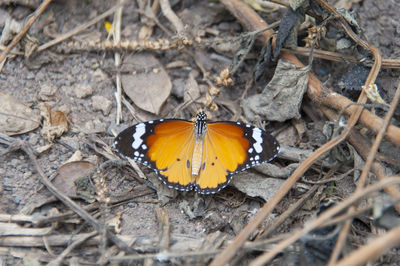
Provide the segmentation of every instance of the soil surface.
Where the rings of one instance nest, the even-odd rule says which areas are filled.
[[[157,67],[168,75],[161,83],[171,85],[171,92],[156,114],[139,110],[132,99],[123,94],[134,108],[136,117],[123,104],[121,123],[126,126],[145,120],[167,117],[191,119],[199,107],[206,108],[211,120],[243,120],[257,125],[261,121],[246,121],[240,108],[240,99],[261,92],[254,84],[248,84],[261,47],[258,42],[234,77],[235,86],[220,89],[220,93],[211,99],[214,105],[203,106],[209,85],[197,63],[213,76],[231,63],[238,45],[188,48],[189,52],[173,49],[164,51],[120,52],[123,66],[115,68],[114,51],[61,51],[54,46],[27,60],[20,54],[7,59],[0,73],[0,89],[28,107],[40,118],[40,104],[46,104],[51,113],[58,110],[65,114],[69,125],[68,130],[54,139],[52,146],[37,155],[37,162],[48,178],[57,179],[61,168],[72,155],[79,151],[83,160],[98,166],[111,159],[119,159],[110,152],[116,128],[117,107],[115,99],[117,74],[147,73],[143,66],[126,63],[125,58],[139,53],[155,60]],[[216,195],[199,195],[193,192],[159,192],[166,189],[149,169],[141,168],[149,180],[144,180],[128,165],[111,164],[102,169],[107,195],[111,200],[128,195],[133,195],[130,200],[91,212],[92,216],[106,215],[108,219],[116,219],[118,233],[136,240],[136,248],[145,253],[156,253],[163,247],[159,242],[162,237],[162,212],[167,213],[170,230],[170,250],[180,252],[220,247],[218,240],[231,240],[251,219],[265,201],[259,197],[251,197],[231,186]],[[0,214],[51,216],[69,211],[40,182],[38,172],[34,164],[23,151],[9,152],[0,161]],[[355,13],[366,40],[379,48],[383,58],[400,59],[400,5],[398,1],[364,0],[354,2],[351,7]],[[113,1],[57,1],[51,3],[28,32],[42,44],[85,23],[114,6]],[[246,30],[218,2],[177,1],[173,9],[185,24],[191,25],[188,31],[203,31],[206,36],[237,36]],[[313,151],[327,141],[322,131],[326,119],[316,123],[301,111],[305,133],[302,139],[298,138],[293,122],[270,122],[266,129],[278,138],[282,147],[289,146]],[[323,188],[279,228],[273,234],[290,232],[312,217],[321,206],[322,201],[330,197],[347,197],[356,185],[350,177],[336,183],[336,191],[333,196]],[[139,32],[149,31],[152,39],[171,38],[150,19],[135,11],[139,8],[132,0],[123,8],[121,33],[122,39],[139,39]],[[342,78],[353,65],[314,59],[313,71],[326,85],[340,93],[344,93]],[[0,251],[0,259],[6,264],[27,262],[27,257],[43,262],[56,258],[40,256],[47,248],[32,245],[23,249],[27,256],[21,256],[22,252]],[[392,69],[383,69],[376,81],[384,100],[389,103],[394,94],[400,72]],[[93,231],[89,225],[75,217],[53,225],[53,234],[74,235]],[[272,216],[260,228],[260,233],[270,225],[272,220],[304,195],[311,186],[306,183],[293,189],[274,211]],[[43,119],[40,126],[29,132],[13,137],[27,141],[36,151],[51,142],[41,132],[45,123]],[[97,244],[75,250],[64,261],[69,264],[74,258],[81,262],[98,262],[100,252]],[[12,4],[0,2],[1,12],[7,12],[14,20],[21,21],[33,12],[33,8],[16,3]],[[107,32],[102,21],[72,38],[79,40],[107,40]],[[96,200],[89,190],[84,188],[83,194],[92,196],[73,195],[74,185],[64,190],[83,207]],[[286,11],[282,8],[270,13],[263,14],[267,22],[278,21]],[[386,263],[400,264],[400,255],[392,250],[382,260]],[[206,263],[210,261],[206,258],[189,260],[183,258],[172,260],[172,264],[196,262]],[[159,12],[158,21],[173,32],[171,23]],[[319,178],[318,168],[307,172],[307,179]],[[279,157],[274,163],[282,169],[290,163]],[[195,104],[181,105],[197,95],[203,97]],[[66,171],[86,171],[88,166],[72,166]],[[51,248],[55,255],[61,253],[67,246],[55,246]],[[259,253],[254,251],[241,259],[242,264]],[[369,226],[360,222],[356,230],[370,230]],[[156,87],[151,87],[152,97],[160,97]],[[366,243],[366,239],[357,239],[355,245]],[[290,258],[284,256],[280,263],[290,262]],[[93,179],[87,186],[97,188]],[[0,145],[0,151],[4,151],[7,145]],[[184,96],[186,89],[192,95]],[[119,253],[109,250],[111,256]],[[69,178],[78,179],[79,174]],[[399,169],[391,168],[394,173]]]

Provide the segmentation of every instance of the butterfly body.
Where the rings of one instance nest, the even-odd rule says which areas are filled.
[[[154,170],[158,176],[168,187],[186,191],[193,189],[199,193],[205,194],[216,193],[226,186],[231,180],[233,175],[256,165],[270,161],[276,157],[279,151],[279,145],[273,136],[259,128],[237,122],[224,121],[220,122],[207,122],[205,113],[199,112],[196,122],[177,119],[161,119],[137,124],[122,131],[114,140],[114,148],[121,156],[130,158]]]

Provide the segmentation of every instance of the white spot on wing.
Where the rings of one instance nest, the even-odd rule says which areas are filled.
[[[254,148],[257,153],[261,153],[262,151],[263,150],[261,145],[263,141],[262,137],[262,133],[261,129],[257,128],[253,128],[253,132],[252,136],[255,141],[255,143],[253,145]]]
[[[132,148],[134,149],[138,149],[139,147],[143,142],[144,141],[140,138],[145,134],[146,125],[143,123],[139,123],[141,124],[137,124],[135,128],[135,133],[133,135],[133,139]]]

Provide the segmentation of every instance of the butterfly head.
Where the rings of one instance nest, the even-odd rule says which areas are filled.
[[[207,116],[205,112],[201,111],[196,116],[195,128],[196,136],[202,138],[203,138],[206,132],[207,124],[206,122]]]
[[[206,113],[203,111],[199,111],[201,112],[197,113],[196,118],[197,122],[199,120],[206,121],[207,117]]]

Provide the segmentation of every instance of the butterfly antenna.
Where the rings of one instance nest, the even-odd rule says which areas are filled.
[[[185,93],[189,96],[190,100],[188,103],[188,105],[192,103],[194,103],[194,104],[196,107],[196,114],[204,111],[203,108],[195,101],[197,100],[201,97],[200,96],[195,99],[192,96],[189,91],[185,90],[185,92],[183,93]]]

